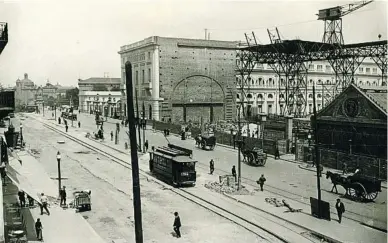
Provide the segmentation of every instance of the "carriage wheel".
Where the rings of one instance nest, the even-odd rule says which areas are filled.
[[[206,145],[206,141],[203,141],[202,144],[202,149],[205,149],[207,144]]]
[[[252,153],[248,154],[247,158],[248,156],[248,162],[249,164],[253,164],[253,163],[255,160],[254,156]]]
[[[210,148],[210,150],[214,150],[215,145],[211,145]]]
[[[363,195],[365,199],[370,200],[368,201],[372,201],[376,199],[378,195],[378,192],[370,192],[372,193],[365,194]]]
[[[348,192],[349,196],[350,196],[355,199],[360,199],[365,198],[366,192],[365,188],[364,187],[361,183],[357,182],[355,182],[349,187]]]

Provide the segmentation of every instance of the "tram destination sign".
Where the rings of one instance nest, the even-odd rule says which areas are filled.
[[[15,92],[13,91],[1,91],[0,94],[0,109],[2,109],[6,108],[14,110],[15,108]]]

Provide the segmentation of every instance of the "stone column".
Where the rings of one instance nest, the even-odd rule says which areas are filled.
[[[159,70],[159,46],[155,46],[154,52],[153,55],[153,66],[152,70],[153,74],[152,85],[152,118],[157,121],[161,120],[160,119],[159,114],[159,97],[160,99],[159,92],[160,83],[159,78],[160,77]]]
[[[285,115],[286,123],[286,130],[285,139],[291,140],[292,138],[293,121],[293,116],[287,115]]]

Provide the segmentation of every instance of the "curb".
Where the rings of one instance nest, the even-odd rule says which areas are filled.
[[[236,198],[225,193],[222,193],[222,195],[226,196],[226,197],[231,199],[237,201],[237,202],[247,206],[266,213],[276,218],[283,220],[288,223],[291,224],[296,225],[301,228],[310,232],[331,243],[342,243],[342,241],[337,240],[311,229],[308,228],[304,226],[298,224],[287,219],[285,219],[275,214],[269,212],[257,207],[243,201],[236,199]]]
[[[316,172],[316,170],[308,168],[303,167],[302,165],[299,165],[299,168],[310,171],[315,172]],[[387,185],[381,185],[382,188],[387,189]]]

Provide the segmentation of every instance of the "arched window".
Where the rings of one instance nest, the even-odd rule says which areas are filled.
[[[363,82],[361,81],[359,81],[359,85],[362,86],[363,84]]]
[[[263,95],[262,94],[258,94],[257,97],[259,99],[263,99]]]
[[[322,98],[322,96],[323,95],[319,94],[318,93],[317,98]]]
[[[284,94],[280,94],[279,97],[279,98],[284,99]]]
[[[273,99],[273,95],[272,94],[268,94],[268,98],[271,99]]]
[[[377,84],[377,82],[375,81],[373,81],[373,85],[376,86]]]
[[[240,99],[240,95],[238,93],[236,96],[237,99]]]
[[[314,95],[310,94],[309,93],[308,98],[312,98],[311,99],[314,97],[312,96]]]
[[[330,94],[327,93],[325,96],[327,97],[325,98],[330,98]]]
[[[370,82],[368,81],[367,80],[367,85],[370,86]]]
[[[257,80],[259,80],[259,85],[262,85],[263,83],[262,84],[263,80],[261,77]]]
[[[319,84],[323,83],[322,82],[319,78],[318,83]]]
[[[250,99],[252,98],[252,94],[247,94],[247,98]]]
[[[326,84],[330,84],[330,80],[326,80]]]
[[[309,81],[311,85],[313,84],[313,80],[311,78],[310,81]]]

